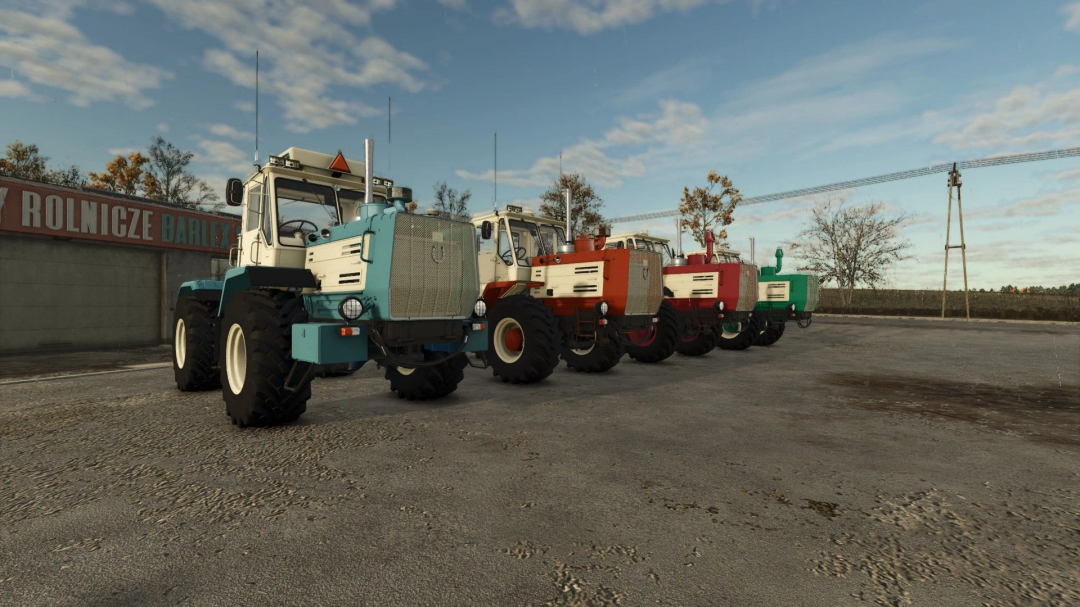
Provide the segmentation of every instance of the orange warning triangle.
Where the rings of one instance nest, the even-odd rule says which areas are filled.
[[[341,151],[339,151],[330,165],[329,164],[328,170],[345,173],[352,173]]]

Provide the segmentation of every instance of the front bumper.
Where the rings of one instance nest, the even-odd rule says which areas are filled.
[[[318,364],[361,362],[369,360],[380,350],[372,341],[372,332],[377,330],[381,342],[397,347],[412,346],[435,352],[454,352],[460,348],[462,352],[475,352],[486,351],[488,344],[488,324],[485,318],[457,321],[407,321],[372,324],[366,323],[347,325],[340,322],[312,322],[295,324],[292,328],[292,356],[295,360]]]

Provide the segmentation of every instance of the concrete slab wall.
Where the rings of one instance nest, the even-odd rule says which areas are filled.
[[[212,267],[211,256],[205,253],[177,250],[170,250],[165,253],[165,273],[162,321],[163,325],[162,342],[171,344],[173,340],[172,324],[176,301],[176,295],[181,285],[187,281],[197,279],[207,279],[212,277]]]
[[[36,237],[26,237],[0,233],[0,351],[7,352],[50,348],[93,347],[159,343],[160,334],[161,251],[156,250]]]

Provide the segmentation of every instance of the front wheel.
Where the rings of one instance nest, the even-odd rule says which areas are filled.
[[[751,317],[749,321],[741,322],[726,323],[721,326],[721,331],[718,337],[718,345],[721,349],[734,351],[745,350],[751,347],[754,343],[761,331],[761,321],[756,317]]]
[[[431,400],[443,397],[453,392],[464,378],[464,368],[469,364],[465,354],[459,354],[433,365],[410,368],[387,365],[385,375],[386,379],[390,381],[390,387],[399,397],[410,401],[419,400]],[[444,352],[425,352],[425,361],[434,361],[447,356]]]
[[[173,331],[174,336],[173,349],[173,366],[175,382],[180,391],[202,391],[220,388],[220,377],[216,349],[216,319],[217,307],[216,302],[200,301],[190,296],[184,296],[179,299],[175,312]]]
[[[678,316],[672,305],[664,300],[661,305],[647,341],[626,346],[627,354],[636,361],[646,363],[655,363],[667,359],[676,351],[679,339]]]
[[[691,338],[687,339],[681,339],[676,349],[679,354],[685,356],[702,356],[713,350],[717,344],[717,333],[711,328],[701,328],[698,333]]]
[[[754,345],[767,347],[775,344],[783,335],[786,323],[784,322],[769,322],[767,326],[757,337]]]
[[[538,382],[549,376],[558,364],[560,347],[560,335],[557,321],[549,308],[536,298],[523,294],[504,298],[495,303],[488,317],[488,323],[491,328],[488,352],[488,360],[494,375],[506,382],[517,384],[528,384]]]
[[[228,302],[222,320],[220,362],[223,395],[227,413],[234,424],[240,427],[274,425],[293,421],[306,411],[306,404],[311,395],[310,376],[293,391],[285,389],[285,381],[293,366],[294,360],[291,355],[292,325],[306,320],[307,316],[302,299],[286,291],[260,291],[237,292]]]

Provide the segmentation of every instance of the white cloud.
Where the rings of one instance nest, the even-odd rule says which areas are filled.
[[[1052,76],[1053,79],[1063,78],[1080,72],[1080,65],[1066,64],[1058,67],[1055,71]]]
[[[699,91],[707,84],[710,78],[710,61],[700,58],[694,58],[681,61],[670,67],[652,74],[625,89],[614,97],[614,101],[620,105],[630,105],[645,102],[651,102],[671,95],[675,92],[685,95]]]
[[[1080,141],[1080,87],[1067,90],[1055,90],[1044,84],[1018,86],[997,99],[990,110],[975,114],[967,113],[959,123],[935,137],[932,142],[955,149],[992,149],[998,153],[1003,153],[1072,145]]]
[[[68,103],[84,108],[94,102],[121,101],[135,109],[145,109],[155,102],[145,94],[149,90],[160,88],[163,81],[172,77],[170,73],[158,67],[130,61],[109,48],[93,43],[77,28],[70,23],[75,9],[85,7],[89,3],[78,0],[30,3],[18,10],[0,9],[0,65],[13,70],[34,84],[69,92]],[[131,5],[114,2],[95,2],[92,6],[123,14]]]
[[[660,112],[651,116],[632,118],[623,117],[618,119],[618,126],[610,129],[599,139],[586,139],[564,149],[562,155],[563,173],[579,172],[598,186],[620,187],[624,178],[644,175],[645,162],[650,156],[695,143],[704,131],[705,121],[700,108],[695,104],[672,100],[665,100],[660,103]],[[530,168],[499,171],[499,182],[521,187],[543,187],[551,183],[559,174],[559,155],[537,159]],[[458,169],[457,174],[460,178],[491,182],[493,177],[493,170],[477,173]],[[627,147],[646,148],[638,153],[608,154],[607,150]]]
[[[133,147],[114,147],[107,150],[110,155],[114,157],[119,156],[127,157],[134,153],[143,151],[139,148]]]
[[[1080,32],[1080,1],[1074,1],[1062,7],[1061,11],[1066,15],[1066,22],[1064,26],[1066,30]]]
[[[169,132],[170,128],[170,124],[163,122],[156,125],[156,129],[161,133],[165,133]]]
[[[226,4],[215,0],[147,0],[184,27],[204,32],[219,41],[223,47],[206,49],[203,58],[204,67],[227,78],[235,85],[251,88],[255,85],[255,51],[260,50],[260,90],[276,99],[284,114],[286,128],[295,132],[305,132],[337,125],[355,124],[358,117],[380,116],[381,110],[356,99],[356,93],[344,94],[333,89],[364,88],[388,83],[413,93],[430,86],[415,74],[428,69],[426,62],[397,49],[387,41],[374,35],[360,37],[355,34],[356,28],[369,27],[374,13],[394,7],[396,0],[376,0],[363,4],[334,0],[283,5],[275,0],[246,0],[241,3]],[[236,106],[246,110],[251,106],[244,102]]]
[[[0,97],[4,97],[30,99],[36,98],[33,92],[26,86],[22,83],[16,80],[4,80],[0,82]]]
[[[255,110],[255,106],[254,102],[250,101],[237,101],[232,105],[237,109],[244,112],[253,113]]]
[[[224,124],[214,124],[209,126],[208,130],[213,134],[217,136],[237,140],[250,140],[254,139],[254,135],[250,133],[240,131],[232,126]]]
[[[705,4],[723,4],[733,0],[510,0],[509,6],[497,9],[494,14],[495,22],[505,24],[517,24],[529,29],[551,29],[555,28],[572,30],[582,35],[592,34],[605,30],[644,22],[662,13],[678,12],[684,14]]]
[[[202,151],[196,154],[194,161],[200,164],[213,166],[222,171],[230,171],[241,174],[245,174],[253,170],[253,157],[229,142],[202,138],[198,144]]]

